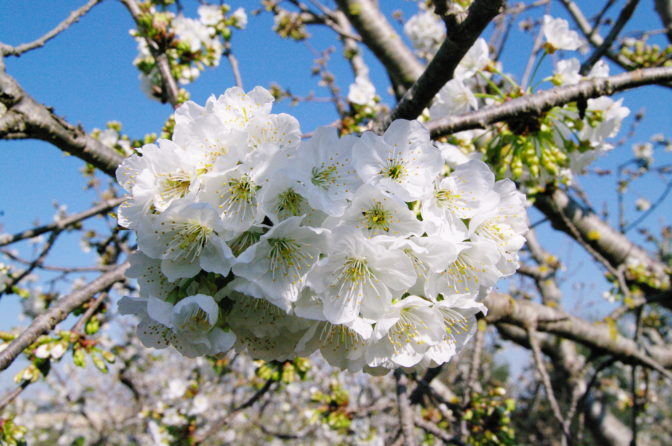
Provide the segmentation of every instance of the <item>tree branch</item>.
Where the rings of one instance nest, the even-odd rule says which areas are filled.
[[[415,430],[414,418],[409,399],[408,392],[408,379],[401,369],[395,369],[394,374],[397,383],[396,388],[397,397],[400,421],[405,446],[415,446],[417,443],[414,430]]]
[[[167,98],[171,105],[176,109],[179,105],[179,89],[175,79],[172,74],[169,61],[167,55],[157,46],[156,42],[146,36],[145,40],[158,68],[165,87]],[[140,20],[142,13],[140,8],[135,0],[120,0],[126,7],[139,28],[141,25]]]
[[[423,71],[423,67],[377,7],[369,0],[336,0],[337,5],[345,13],[349,20],[361,36],[363,41],[384,65],[394,82],[406,88],[411,86]]]
[[[467,18],[456,28],[449,29],[446,38],[436,54],[424,71],[404,95],[395,107],[389,117],[385,122],[384,128],[395,119],[414,119],[418,117],[443,86],[447,82],[453,78],[455,69],[464,56],[487,26],[498,13],[504,4],[504,0],[476,0],[469,9]]]
[[[580,73],[584,76],[588,74],[597,61],[608,51],[612,43],[614,42],[625,25],[630,19],[640,0],[628,0],[621,12],[616,22],[612,27],[609,33],[602,43],[596,49],[584,63],[580,66]]]
[[[450,116],[427,123],[433,137],[445,136],[459,131],[477,128],[485,128],[490,124],[501,121],[528,115],[539,115],[552,108],[573,101],[612,95],[617,92],[642,86],[672,81],[672,67],[656,67],[641,69],[608,77],[585,80],[577,84],[554,88],[531,95],[526,95],[498,105],[489,106],[473,112],[458,116]]]
[[[58,323],[62,321],[76,308],[88,300],[94,295],[109,288],[115,283],[125,279],[125,272],[129,266],[129,262],[125,262],[114,269],[102,275],[84,287],[58,300],[48,311],[34,319],[30,326],[9,344],[0,354],[0,371],[6,369],[22,351],[31,345],[39,336],[55,327]]]
[[[592,212],[585,209],[560,189],[556,189],[549,193],[538,195],[534,205],[548,217],[554,227],[574,237],[574,229],[578,232],[583,242],[600,254],[616,271],[630,259],[634,260],[645,266],[649,276],[647,282],[639,284],[647,291],[657,291],[669,288],[668,268],[662,263],[653,258],[643,249],[636,245],[620,232],[614,229]],[[660,304],[672,309],[672,300],[660,300]],[[567,219],[574,228],[569,227],[563,216]],[[656,281],[659,287],[652,289],[652,285]]]
[[[0,138],[22,139],[27,138],[38,139],[51,143],[65,152],[75,156],[92,165],[114,178],[116,168],[123,161],[123,156],[89,135],[80,127],[75,127],[53,113],[51,109],[37,102],[23,90],[17,82],[5,72],[4,67],[0,58],[0,102],[7,107],[7,111],[0,119]]]
[[[47,232],[56,231],[61,231],[74,224],[93,216],[104,213],[114,208],[125,201],[127,198],[117,198],[108,200],[83,212],[69,216],[56,222],[26,230],[4,238],[0,237],[0,247],[5,246],[24,239],[32,238]]]
[[[486,320],[492,323],[500,321],[511,323],[520,327],[536,326],[538,331],[548,332],[577,342],[597,351],[607,352],[615,356],[622,362],[629,364],[639,364],[655,370],[672,381],[672,374],[665,367],[672,368],[672,350],[664,347],[654,346],[649,346],[646,353],[633,341],[614,332],[605,324],[593,324],[557,309],[524,300],[515,300],[507,295],[492,292],[484,301],[489,311]]]
[[[31,50],[42,47],[49,41],[68,28],[87,13],[96,5],[103,0],[89,0],[86,4],[76,10],[71,12],[68,17],[51,30],[36,40],[28,43],[21,44],[16,46],[12,46],[0,43],[0,57],[7,56],[19,56]]]

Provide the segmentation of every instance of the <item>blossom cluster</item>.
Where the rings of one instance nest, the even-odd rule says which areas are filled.
[[[383,371],[397,367],[421,367],[446,363],[475,331],[475,315],[487,309],[477,300],[502,277],[513,274],[526,229],[525,198],[508,179],[498,181],[485,163],[473,159],[449,171],[425,127],[417,121],[395,120],[382,136],[370,132],[340,137],[334,128],[319,128],[310,139],[302,140],[298,121],[288,114],[271,114],[272,95],[260,86],[247,93],[233,87],[217,98],[211,97],[203,107],[189,101],[176,110],[174,138],[145,145],[118,168],[117,180],[131,194],[119,212],[119,224],[137,232],[138,252],[132,255],[128,275],[139,280],[141,298],[124,297],[119,305],[120,313],[139,315],[138,335],[145,345],[160,348],[172,345],[186,356],[219,355],[234,347],[263,360],[283,360],[320,351],[330,364],[349,370]]]
[[[174,77],[182,84],[188,84],[196,80],[205,67],[214,67],[218,66],[225,47],[224,41],[230,39],[231,28],[244,29],[247,24],[247,16],[243,8],[239,8],[230,14],[228,5],[212,5],[205,3],[198,7],[198,18],[185,17],[182,13],[176,15],[169,11],[156,11],[153,6],[148,6],[146,11],[140,19],[138,30],[131,30],[131,34],[136,38],[138,54],[133,63],[140,71],[141,88],[151,98],[161,98],[162,81],[160,73],[148,44],[148,39],[165,48]]]

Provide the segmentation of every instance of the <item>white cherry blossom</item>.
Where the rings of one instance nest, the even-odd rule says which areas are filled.
[[[370,132],[364,133],[353,149],[353,163],[360,178],[366,183],[371,183],[389,192],[404,201],[415,201],[431,193],[433,181],[442,169],[440,153],[429,139],[429,133],[423,125],[416,121],[396,120],[388,128],[382,137]]]
[[[557,50],[576,50],[584,43],[575,31],[569,29],[569,25],[566,20],[559,18],[554,18],[548,15],[543,16],[542,31],[546,40],[547,49],[549,53],[551,53]]]

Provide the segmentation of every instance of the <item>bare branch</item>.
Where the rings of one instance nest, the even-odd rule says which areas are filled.
[[[62,231],[70,226],[93,216],[104,213],[114,208],[123,202],[126,198],[114,198],[116,199],[107,200],[102,203],[83,212],[69,216],[56,222],[26,230],[4,238],[0,238],[0,247],[5,246],[24,239],[32,238],[47,232],[56,231]]]
[[[96,5],[103,0],[89,0],[86,4],[76,10],[71,12],[68,17],[51,30],[39,38],[34,41],[15,46],[11,46],[1,43],[0,44],[0,57],[5,56],[19,56],[31,50],[42,47],[49,41],[78,21]]]
[[[672,352],[669,348],[657,346],[649,346],[645,352],[632,340],[612,331],[607,324],[593,324],[557,309],[545,306],[527,300],[515,300],[509,296],[492,292],[484,301],[489,311],[486,319],[492,323],[499,321],[509,322],[521,327],[536,326],[538,331],[548,332],[577,342],[597,351],[608,352],[626,364],[639,364],[655,370],[672,381],[672,374],[665,367],[672,368]]]
[[[559,423],[562,431],[566,439],[570,441],[571,437],[568,425],[563,416],[555,396],[553,388],[541,354],[541,350],[536,337],[536,329],[532,326],[528,326],[527,331],[528,341],[531,347],[536,368],[541,377],[542,382],[544,386],[549,403],[554,416]]]
[[[633,243],[629,239],[609,225],[592,212],[583,208],[563,191],[556,189],[550,193],[537,196],[535,206],[550,219],[554,227],[561,230],[569,235],[574,236],[573,228],[578,232],[582,240],[609,263],[616,270],[629,259],[633,259],[645,266],[650,276],[648,282],[640,284],[645,290],[651,290],[652,279],[659,283],[659,289],[666,289],[669,284],[668,270],[667,266],[648,255],[646,251]],[[660,300],[661,305],[672,308],[672,300]],[[567,225],[563,215],[571,222],[571,227]]]
[[[600,34],[596,32],[595,28],[590,24],[583,14],[581,10],[575,2],[571,0],[559,0],[572,17],[579,29],[582,33],[594,47],[599,47],[603,45],[604,41]],[[629,70],[635,68],[631,61],[622,55],[611,51],[607,48],[604,53],[610,60]]]
[[[435,424],[420,417],[415,416],[414,420],[415,424],[427,432],[435,436],[440,439],[446,444],[452,444],[460,446],[464,446],[464,443],[455,437],[449,435],[442,429]]]
[[[624,6],[616,22],[612,27],[609,33],[602,43],[581,66],[580,71],[581,75],[587,75],[598,60],[605,54],[612,44],[614,42],[625,25],[630,19],[640,0],[628,0]]]
[[[125,272],[129,266],[127,261],[114,269],[102,275],[82,288],[60,299],[45,313],[36,317],[28,328],[24,331],[5,348],[0,354],[0,371],[6,369],[23,350],[31,345],[39,336],[55,327],[58,323],[62,321],[76,308],[88,300],[94,295],[111,287],[115,283],[124,280],[125,276]]]
[[[540,115],[553,107],[565,104],[572,101],[612,95],[616,92],[642,86],[672,81],[672,67],[656,67],[641,69],[608,77],[585,80],[577,84],[554,88],[531,95],[526,95],[498,105],[489,106],[477,111],[458,116],[451,116],[427,123],[433,137],[445,136],[463,130],[486,127],[490,124],[512,118],[519,118],[526,115]]]

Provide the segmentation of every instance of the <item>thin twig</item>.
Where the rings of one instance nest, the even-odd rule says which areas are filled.
[[[528,340],[532,349],[535,366],[540,375],[554,416],[559,423],[563,434],[568,441],[571,441],[571,435],[568,424],[563,417],[554,393],[549,375],[544,364],[539,345],[536,336],[536,329],[533,327],[527,327]]]
[[[606,52],[617,38],[619,34],[625,25],[630,19],[640,0],[628,0],[624,6],[616,22],[612,27],[607,36],[601,44],[580,67],[580,74],[585,76],[589,73],[591,69]],[[593,29],[597,29],[596,25]]]
[[[58,230],[63,230],[79,222],[96,215],[104,213],[114,208],[125,201],[127,198],[114,198],[116,199],[107,200],[100,204],[80,213],[69,216],[52,223],[40,226],[23,231],[4,238],[0,238],[0,247],[5,246],[24,239],[32,238],[47,232]]]
[[[414,446],[417,444],[414,430],[415,429],[413,412],[412,411],[408,394],[408,379],[401,369],[396,369],[394,375],[397,383],[396,388],[401,428],[405,446]]]
[[[76,10],[71,12],[68,17],[51,30],[39,38],[31,42],[18,45],[19,46],[12,46],[0,43],[0,57],[5,56],[19,56],[31,50],[44,46],[47,42],[55,37],[62,32],[69,28],[72,24],[76,22],[87,13],[96,5],[103,0],[89,0],[86,4]]]
[[[4,291],[0,291],[0,298],[5,293],[9,292],[16,285],[27,276],[36,268],[43,263],[49,252],[54,245],[61,232],[59,231],[53,231],[45,243],[39,255],[32,261],[28,265],[25,269],[15,276],[13,276],[11,281],[6,286]]]
[[[6,393],[0,400],[0,412],[2,412],[6,406],[16,399],[32,382],[28,380],[24,380],[16,387],[12,390]]]
[[[89,302],[89,306],[85,312],[72,327],[71,331],[76,333],[80,333],[84,325],[91,317],[102,304],[108,296],[108,293],[104,292],[99,294],[97,298]]]
[[[435,424],[420,417],[415,417],[414,421],[417,426],[436,437],[442,440],[444,444],[452,444],[460,446],[464,446],[464,443],[457,438],[449,435],[442,429]]]
[[[638,428],[637,418],[640,407],[639,406],[639,399],[637,393],[637,365],[633,364],[631,367],[631,381],[632,407],[630,423],[632,434],[630,446],[637,446]],[[634,331],[633,342],[638,343],[642,328],[642,316],[643,308],[641,307],[637,309],[636,316],[635,333]]]
[[[252,406],[268,392],[276,381],[270,379],[266,381],[263,387],[253,394],[249,399],[239,406],[234,408],[224,416],[218,420],[214,422],[212,426],[207,431],[200,435],[194,436],[193,444],[197,445],[216,434],[221,428],[227,424],[232,416],[236,413]]]

